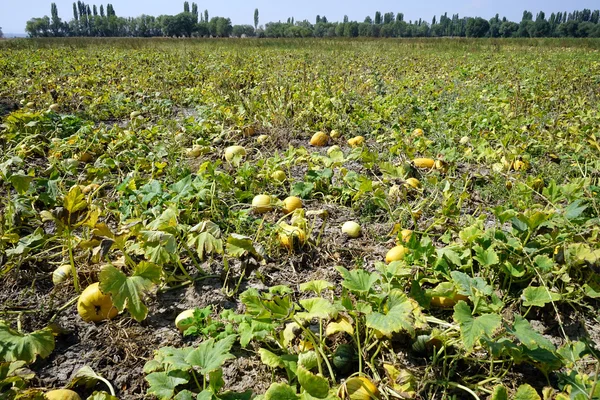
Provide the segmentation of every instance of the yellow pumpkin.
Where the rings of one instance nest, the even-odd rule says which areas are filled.
[[[361,228],[359,224],[354,221],[346,221],[342,226],[342,232],[346,234],[348,237],[353,238],[358,238],[361,234]]]
[[[271,178],[276,181],[279,182],[281,182],[285,181],[286,177],[286,175],[284,171],[280,170],[276,170],[271,174]]]
[[[388,264],[394,261],[396,261],[403,260],[405,256],[409,253],[409,249],[408,249],[401,245],[397,245],[388,251],[385,257],[385,260]]]
[[[430,169],[434,167],[435,165],[435,160],[434,160],[430,158],[417,158],[413,160],[413,164],[418,168],[423,168]]]
[[[300,247],[305,243],[306,239],[306,234],[300,227],[292,226],[283,222],[279,224],[280,231],[279,232],[279,238],[281,245],[291,250]]]
[[[340,137],[340,135],[339,131],[335,130],[332,130],[330,133],[330,137],[334,139],[336,139]]]
[[[363,136],[357,136],[348,140],[348,145],[354,148],[357,147],[361,146],[364,143],[365,139]]]
[[[195,309],[189,309],[182,312],[176,317],[175,324],[178,330],[183,333],[186,330],[192,325],[190,324],[184,324],[182,321],[193,317]]]
[[[107,319],[112,319],[118,314],[118,310],[114,306],[110,295],[104,294],[101,291],[99,287],[99,283],[94,283],[86,288],[81,294],[78,301],[77,308],[79,314],[84,321],[89,322],[98,322]]]
[[[323,132],[319,131],[313,135],[310,141],[311,146],[321,147],[326,146],[329,140],[329,136]]]
[[[422,129],[418,128],[414,130],[412,134],[415,137],[419,137],[424,135],[424,131]]]
[[[260,135],[256,138],[257,143],[260,143],[258,144],[265,142],[269,137],[268,135],[264,134]]]
[[[254,197],[252,202],[252,206],[255,212],[260,214],[268,212],[272,210],[271,199],[272,198],[268,195],[258,195]]]
[[[301,199],[295,196],[290,196],[283,200],[283,211],[286,215],[287,214],[294,212],[295,210],[303,207],[303,204]]]
[[[376,400],[380,399],[380,394],[377,387],[372,381],[365,377],[353,377],[344,382],[344,384],[339,388],[338,395],[341,399],[348,400]]]
[[[54,112],[58,112],[59,110],[59,105],[55,103],[49,106],[49,110],[53,111]]]
[[[67,389],[56,389],[45,393],[44,395],[47,400],[81,400],[80,396],[75,392],[71,390]]]
[[[246,156],[246,150],[241,146],[230,146],[225,149],[225,151],[224,156],[227,162],[232,162],[235,157],[238,156],[238,157],[242,157]]]
[[[55,286],[65,281],[71,274],[71,265],[69,264],[63,264],[53,271],[52,276],[52,280]]]
[[[412,188],[417,189],[421,186],[421,184],[419,180],[415,178],[408,178],[406,181],[405,186],[408,187]]]

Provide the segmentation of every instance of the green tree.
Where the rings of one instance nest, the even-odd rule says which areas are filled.
[[[233,27],[229,18],[219,17],[213,17],[209,23],[209,31],[212,36],[219,37],[228,37],[231,35]]]
[[[537,14],[533,29],[532,36],[537,37],[545,37],[550,36],[551,29],[550,28],[550,24],[545,18],[545,14],[542,10]]]
[[[507,38],[515,36],[519,28],[519,24],[510,21],[506,21],[501,24],[499,30],[499,35],[504,38]]]
[[[255,32],[255,28],[251,25],[234,25],[232,28],[232,35],[236,37],[240,37],[244,36],[249,37],[254,36]]]
[[[382,23],[382,19],[381,12],[377,11],[375,14],[374,23],[378,25]]]
[[[2,27],[0,27],[0,38],[4,38],[4,35],[2,31]]]
[[[61,31],[61,26],[62,24],[61,20],[58,15],[58,10],[56,4],[57,3],[51,3],[51,28],[53,36],[60,36],[62,32]]]
[[[102,5],[100,5],[100,15],[103,19],[105,17],[104,8],[104,6]]]
[[[45,16],[41,18],[33,18],[26,22],[26,26],[25,30],[29,35],[31,37],[46,37],[51,36],[50,19],[48,16]]]
[[[209,10],[205,9],[204,14],[204,20],[207,24],[209,21],[209,16],[208,11]]]
[[[174,17],[175,31],[175,36],[180,36],[191,37],[196,25],[195,19],[193,15],[189,12],[183,12],[178,14]]]
[[[255,30],[258,29],[259,19],[259,11],[257,7],[254,12],[254,26]]]
[[[190,6],[188,1],[184,1],[184,8],[183,12],[190,13]]]
[[[490,29],[490,25],[488,21],[480,17],[470,18],[467,20],[465,33],[467,37],[471,37],[480,38],[486,36]]]
[[[194,23],[198,23],[198,6],[194,1],[192,4],[192,10],[191,12],[194,18]]]

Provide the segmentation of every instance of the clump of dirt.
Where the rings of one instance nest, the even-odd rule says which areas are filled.
[[[12,100],[8,98],[2,97],[0,97],[0,117],[3,117],[18,109],[19,107],[19,103]]]

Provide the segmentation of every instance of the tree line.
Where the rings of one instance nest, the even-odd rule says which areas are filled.
[[[580,11],[552,13],[548,18],[542,10],[534,18],[532,12],[524,11],[520,22],[509,21],[506,17],[502,18],[497,14],[489,20],[479,17],[461,17],[457,14],[434,16],[431,22],[420,19],[405,21],[403,13],[382,13],[378,11],[373,16],[367,16],[363,22],[351,21],[346,15],[341,22],[329,22],[326,16],[317,15],[314,24],[307,20],[295,21],[293,17],[284,22],[271,22],[259,26],[259,10],[254,10],[254,25],[233,25],[229,17],[209,17],[208,9],[200,12],[196,3],[184,2],[183,11],[175,15],[161,15],[157,17],[143,14],[137,17],[119,17],[111,4],[96,6],[79,1],[73,4],[73,19],[64,22],[59,16],[56,4],[51,3],[51,17],[32,18],[26,24],[26,32],[32,37],[104,36],[119,37],[257,37],[277,38],[282,37],[441,37],[600,37],[600,11],[585,9]]]

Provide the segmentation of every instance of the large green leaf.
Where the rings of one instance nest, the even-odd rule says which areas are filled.
[[[295,389],[288,385],[283,383],[273,383],[265,393],[264,400],[298,400],[299,398],[297,394]]]
[[[271,368],[284,368],[284,365],[282,359],[277,355],[264,348],[260,348],[258,351],[260,358],[263,363]]]
[[[541,398],[537,392],[533,387],[528,384],[524,384],[520,386],[519,387],[513,399],[516,400],[541,400]]]
[[[546,287],[542,287],[528,286],[523,292],[521,298],[523,301],[523,306],[528,307],[532,306],[541,307],[545,306],[548,303],[561,300],[562,296],[558,293],[552,292]]]
[[[212,338],[202,343],[186,357],[186,362],[197,368],[204,375],[221,368],[224,362],[229,359],[236,358],[229,352],[238,335],[230,335],[216,342]]]
[[[123,311],[126,306],[134,319],[141,321],[145,319],[148,311],[142,300],[142,296],[155,284],[160,282],[161,268],[154,264],[142,261],[136,267],[132,276],[128,277],[118,269],[111,265],[107,265],[103,267],[100,273],[100,287],[102,292],[111,294],[114,305],[119,311]]]
[[[501,385],[499,385],[495,387],[489,400],[508,400],[508,392],[505,386]]]
[[[28,363],[34,362],[38,357],[45,358],[51,354],[55,347],[55,342],[53,333],[50,328],[45,328],[28,334],[24,334],[10,328],[10,326],[4,322],[0,320],[0,361],[24,361]]]
[[[323,298],[319,297],[313,298],[300,300],[301,306],[305,308],[306,312],[299,312],[296,314],[300,319],[309,320],[316,318],[325,320],[332,319],[336,317],[339,311],[337,307],[329,301]]]
[[[261,261],[262,257],[256,249],[250,237],[245,236],[233,233],[227,238],[226,248],[227,254],[233,257],[239,258],[240,257],[247,253],[255,257],[257,259]]]
[[[63,205],[66,210],[71,214],[84,209],[87,207],[87,203],[85,199],[85,195],[84,195],[80,186],[75,184],[69,191],[65,197],[63,201]]]
[[[311,280],[313,281],[306,282],[301,284],[299,289],[303,292],[311,291],[318,295],[320,295],[324,290],[329,289],[334,289],[334,285],[328,281],[322,280]]]
[[[341,266],[336,267],[337,271],[341,274],[344,279],[342,282],[342,286],[346,288],[352,292],[363,294],[369,292],[372,288],[375,283],[379,280],[380,276],[376,273],[369,273],[361,269],[357,269],[350,271]]]
[[[34,177],[28,175],[14,174],[10,177],[10,181],[17,192],[17,193],[22,195],[27,192]]]
[[[511,331],[524,345],[530,349],[541,348],[551,351],[556,351],[555,347],[550,340],[547,339],[542,335],[533,329],[529,322],[517,314]]]
[[[389,336],[393,334],[404,330],[413,336],[415,332],[415,326],[423,324],[421,311],[419,305],[414,301],[410,299],[402,292],[394,290],[387,301],[384,313],[374,312],[367,314],[366,319],[366,325],[370,328],[380,331],[384,335]]]
[[[301,365],[298,365],[297,372],[298,381],[304,390],[312,396],[317,398],[322,399],[327,397],[329,392],[329,385],[327,380],[323,377],[312,373],[305,368]]]
[[[465,348],[470,351],[481,338],[485,336],[490,337],[496,329],[500,326],[502,319],[498,314],[485,314],[475,318],[472,314],[471,310],[467,303],[463,301],[459,301],[454,308],[454,320],[459,323],[461,330],[461,335]]]
[[[186,371],[173,370],[175,371],[163,372],[155,372],[147,375],[145,379],[149,382],[148,394],[153,394],[161,400],[167,400],[173,398],[177,386],[185,384],[189,381],[189,375]]]

